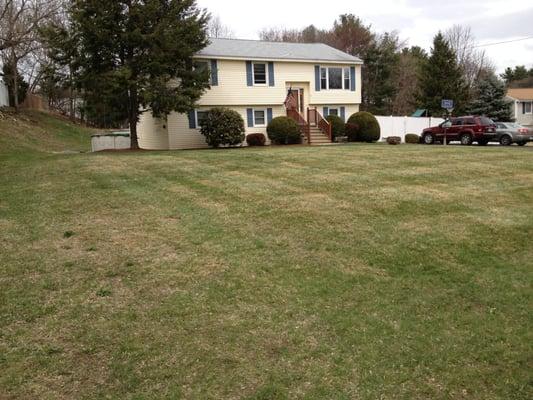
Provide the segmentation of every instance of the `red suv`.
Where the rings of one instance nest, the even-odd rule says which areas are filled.
[[[471,145],[474,141],[481,145],[486,145],[489,141],[497,136],[495,123],[490,119],[486,117],[474,116],[464,116],[462,117],[455,117],[445,121],[438,126],[425,129],[422,134],[423,143],[428,144],[433,144],[438,141],[443,142],[445,137],[448,142],[455,141],[459,141],[464,145]]]

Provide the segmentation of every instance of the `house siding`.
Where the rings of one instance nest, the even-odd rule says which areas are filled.
[[[516,104],[516,122],[522,125],[530,128],[533,127],[533,114],[524,114],[523,111],[523,102],[529,102],[527,101],[522,101]]]
[[[322,113],[323,107],[344,107],[346,119],[352,114],[358,111],[361,100],[361,65],[347,64],[328,64],[328,66],[355,67],[355,91],[349,90],[323,90],[317,91],[315,85],[315,66],[321,63],[289,62],[275,62],[269,67],[267,61],[267,70],[274,71],[274,80],[267,76],[267,84],[262,86],[249,86],[249,64],[244,60],[217,60],[216,64],[218,85],[209,88],[198,102],[198,110],[208,110],[214,107],[226,107],[235,110],[242,116],[246,129],[246,134],[255,133],[262,133],[266,135],[266,127],[248,127],[247,109],[272,109],[272,117],[285,116],[286,112],[284,104],[288,87],[303,88],[304,92],[304,110],[308,107],[315,107]],[[139,123],[139,143],[141,148],[150,150],[169,149],[183,149],[206,148],[205,138],[201,134],[199,129],[190,128],[188,114],[170,113],[165,121],[153,118],[150,113],[144,113]]]
[[[168,133],[168,126],[166,121],[162,119],[153,117],[151,112],[147,111],[142,113],[137,128],[138,141],[140,148],[152,150],[165,150],[169,148]]]
[[[315,65],[311,63],[285,62],[274,62],[273,66],[275,79],[274,86],[248,86],[246,68],[246,62],[241,60],[218,60],[218,85],[206,91],[198,103],[202,106],[224,105],[229,106],[235,105],[264,104],[283,104],[288,86],[305,83],[309,91],[309,104],[361,104],[361,66],[356,64],[356,90],[325,90],[315,91]],[[338,64],[339,67],[353,66],[351,64]],[[327,64],[331,67],[335,65]]]

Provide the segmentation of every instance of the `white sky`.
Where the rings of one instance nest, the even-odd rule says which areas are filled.
[[[397,30],[401,38],[408,41],[409,45],[417,45],[429,50],[433,36],[440,30],[445,30],[455,24],[470,25],[480,45],[533,36],[533,3],[529,0],[443,0],[439,1],[421,0],[335,0],[319,1],[273,0],[261,1],[239,0],[198,0],[199,7],[207,8],[213,15],[219,15],[222,22],[233,30],[237,38],[258,39],[258,33],[262,28],[271,27],[300,28],[313,24],[319,28],[329,28],[340,14],[352,13],[362,18],[366,25],[371,24],[374,30],[380,32]],[[484,47],[488,55],[497,66],[498,72],[502,72],[507,66],[522,65],[533,67],[533,38],[520,42]]]

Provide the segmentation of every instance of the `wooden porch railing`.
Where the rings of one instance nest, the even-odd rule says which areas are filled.
[[[332,131],[331,124],[318,112],[317,108],[307,108],[307,120],[295,109],[287,109],[287,116],[292,119],[296,121],[299,126],[302,133],[307,139],[308,144],[312,143],[311,142],[310,129],[311,126],[317,126],[328,138],[331,143],[332,139]]]
[[[300,128],[301,133],[307,138],[308,144],[310,143],[310,126],[309,124],[301,114],[295,109],[287,109],[287,116],[292,119],[296,121]]]
[[[308,108],[308,118],[307,120],[310,125],[316,125],[328,138],[331,143],[332,139],[332,130],[331,125],[318,111],[316,107],[314,108]]]

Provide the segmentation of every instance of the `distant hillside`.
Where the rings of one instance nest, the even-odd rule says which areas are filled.
[[[0,110],[0,154],[19,152],[51,152],[74,151],[90,151],[90,136],[94,130],[77,125],[61,117],[41,112],[23,111],[17,114]]]

